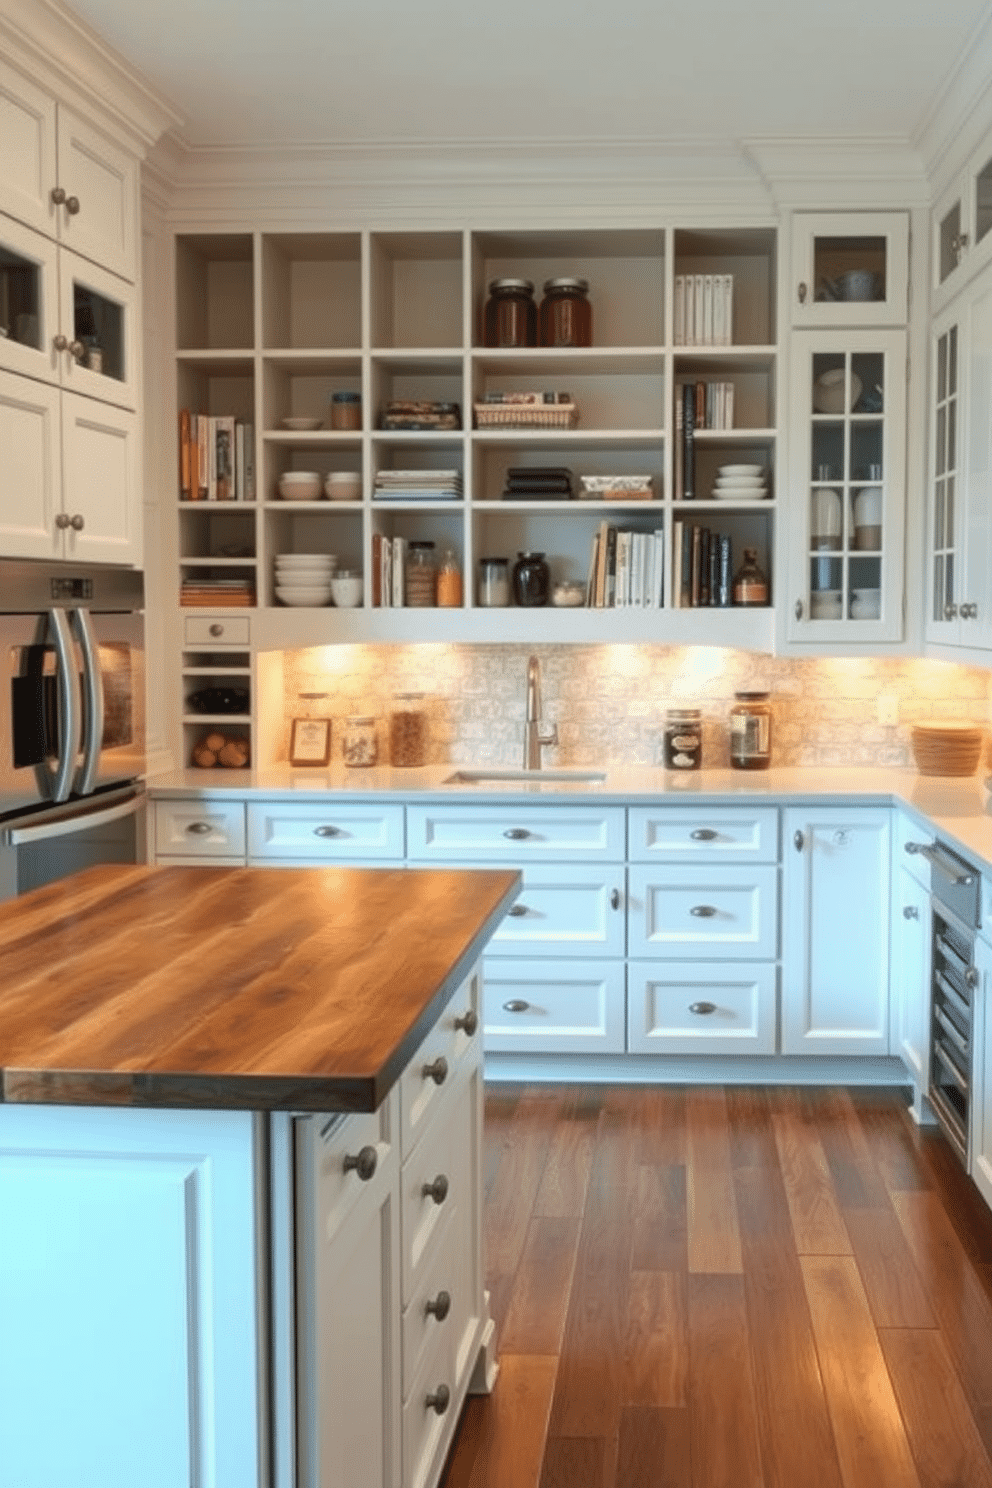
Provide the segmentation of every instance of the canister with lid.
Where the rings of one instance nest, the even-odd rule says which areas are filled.
[[[422,766],[426,763],[428,728],[423,693],[414,690],[395,693],[390,718],[390,765],[401,768]]]
[[[478,606],[483,607],[507,607],[510,602],[510,583],[508,561],[506,557],[482,557],[479,562]]]
[[[362,415],[361,396],[357,391],[339,391],[332,394],[330,414],[331,429],[353,431],[361,429]]]
[[[547,280],[544,285],[544,293],[539,312],[539,336],[541,345],[551,347],[587,347],[592,345],[592,307],[588,297],[589,284],[586,279],[575,277],[561,277]]]
[[[365,768],[375,766],[378,761],[378,743],[375,718],[370,715],[352,715],[346,719],[343,739],[342,752],[344,763],[347,767]]]
[[[701,767],[702,749],[702,735],[701,710],[697,708],[673,708],[666,710],[663,740],[663,762],[666,769],[682,771],[697,770]]]
[[[770,766],[772,718],[768,691],[736,691],[734,704],[730,711],[730,763],[733,768],[748,770],[766,769]]]
[[[507,277],[490,280],[483,319],[483,342],[486,347],[504,348],[532,347],[537,345],[538,310],[534,297],[534,283],[528,279]]]
[[[405,602],[408,607],[433,607],[436,603],[436,579],[435,546],[434,541],[410,541],[404,570]]]

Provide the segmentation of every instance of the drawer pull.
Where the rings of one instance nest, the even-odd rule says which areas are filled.
[[[532,834],[528,829],[522,828],[511,828],[504,831],[503,836],[510,840],[514,841],[527,840]]]
[[[511,999],[503,1004],[504,1010],[511,1013],[523,1013],[529,1010],[530,1005],[527,1001],[520,999]]]
[[[713,1014],[717,1009],[716,1005],[711,1002],[705,1001],[699,1001],[689,1005],[689,1010],[692,1014],[703,1016]]]
[[[443,1383],[438,1386],[436,1390],[426,1396],[425,1405],[427,1409],[433,1409],[438,1416],[445,1415],[450,1403],[450,1389]]]
[[[690,908],[690,915],[694,917],[703,918],[710,918],[716,916],[718,912],[715,907],[708,905],[697,905]]]
[[[446,1290],[441,1290],[435,1299],[426,1301],[425,1310],[427,1315],[434,1316],[437,1321],[442,1322],[448,1316],[451,1306],[451,1296]]]
[[[796,851],[801,852],[803,851],[805,843],[805,836],[802,830],[796,830],[793,840]]]
[[[718,835],[717,830],[706,828],[699,828],[693,830],[690,835],[692,841],[706,842],[715,840]]]
[[[611,893],[610,898],[610,905],[613,910],[618,910],[621,905],[621,897],[619,889],[614,888]]]
[[[464,1031],[469,1038],[473,1037],[477,1031],[478,1027],[478,1015],[474,1009],[469,1009],[465,1014],[455,1019],[454,1026],[456,1030]]]
[[[423,1183],[422,1188],[422,1195],[426,1198],[430,1198],[438,1206],[442,1206],[448,1196],[449,1188],[449,1181],[445,1174],[440,1174],[430,1183]]]
[[[423,1078],[432,1080],[438,1086],[442,1085],[447,1078],[448,1070],[447,1060],[443,1056],[439,1056],[431,1063],[424,1065],[422,1070]]]
[[[918,905],[907,905],[903,907],[903,917],[907,920],[915,919],[918,920],[920,918]]]
[[[519,903],[515,903],[508,912],[510,917],[524,917],[530,912],[526,905]]]
[[[369,1182],[376,1172],[377,1162],[377,1152],[374,1146],[366,1145],[356,1154],[346,1154],[343,1161],[343,1169],[345,1173],[354,1171],[361,1182]]]
[[[209,823],[201,821],[189,823],[185,829],[187,833],[203,836],[210,833],[212,829]]]
[[[323,838],[332,838],[344,835],[342,829],[334,825],[322,825],[314,828],[314,835]]]
[[[209,634],[216,638],[223,636],[225,629],[224,625],[216,622],[209,625]]]

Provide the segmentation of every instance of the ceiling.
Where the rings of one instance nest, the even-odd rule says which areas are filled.
[[[574,0],[347,0],[71,0],[70,9],[127,60],[184,117],[179,138],[194,147],[290,144],[419,144],[638,140],[725,142],[756,138],[863,137],[910,143],[954,82],[957,67],[992,8],[988,0],[811,0],[797,6],[772,0],[613,0],[595,5]]]

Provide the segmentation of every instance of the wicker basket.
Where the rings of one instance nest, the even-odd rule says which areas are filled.
[[[575,404],[536,405],[516,404],[476,403],[474,407],[477,429],[502,428],[519,429],[523,428],[566,429],[574,428],[578,421],[578,411]]]

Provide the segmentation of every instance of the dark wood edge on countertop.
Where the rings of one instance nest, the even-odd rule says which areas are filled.
[[[509,869],[288,869],[102,866],[0,905],[0,1103],[133,1107],[370,1112],[378,1107],[470,971],[520,890],[521,875]]]

